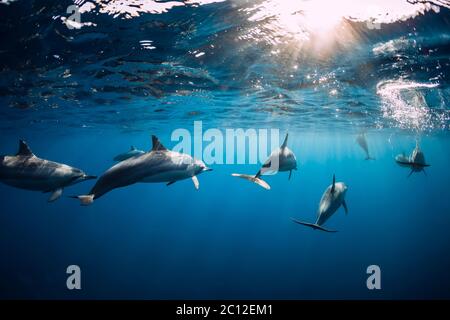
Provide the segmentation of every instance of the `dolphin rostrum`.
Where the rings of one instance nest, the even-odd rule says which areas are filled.
[[[408,177],[412,175],[412,173],[416,172],[420,172],[422,171],[426,175],[425,168],[430,166],[430,165],[426,163],[424,155],[419,146],[419,142],[417,140],[416,142],[416,146],[411,155],[408,158],[404,153],[400,154],[395,157],[395,161],[401,166],[410,168],[411,170],[408,176]]]
[[[140,156],[130,158],[119,163],[110,168],[100,177],[95,185],[87,195],[75,196],[72,198],[78,198],[82,205],[88,205],[106,193],[114,189],[131,185],[135,183],[142,182],[152,183],[165,182],[169,185],[181,180],[191,178],[196,189],[200,188],[197,175],[203,172],[212,170],[205,165],[203,161],[194,158],[186,154],[170,151],[164,147],[156,136],[152,136],[153,147],[150,151]]]
[[[271,172],[284,172],[289,171],[289,175],[288,179],[290,179],[292,174],[292,170],[297,170],[297,164],[295,154],[287,147],[288,137],[288,133],[287,133],[284,140],[283,144],[278,148],[273,151],[269,157],[262,166],[260,170],[254,176],[245,174],[241,174],[233,173],[232,176],[233,176],[245,179],[255,183],[268,190],[270,189],[269,184],[260,178],[264,173]]]
[[[316,229],[321,230],[327,232],[338,232],[336,231],[327,229],[321,226],[340,208],[341,204],[344,208],[346,214],[348,213],[348,209],[345,201],[345,197],[347,190],[347,186],[342,182],[335,182],[335,175],[333,175],[333,183],[327,188],[323,194],[319,204],[317,221],[314,223],[310,223],[299,221],[292,218],[293,222]]]
[[[67,165],[54,162],[36,157],[28,146],[25,141],[20,140],[19,145],[19,150],[15,156],[0,156],[0,181],[8,185],[18,188],[37,191],[48,192],[53,192],[47,201],[51,202],[57,200],[62,194],[63,188],[77,183],[83,181],[96,178],[97,177],[87,175],[81,170]]]
[[[131,146],[130,150],[124,153],[122,153],[116,156],[113,160],[118,162],[123,161],[129,158],[142,155],[145,153],[144,151],[140,150],[133,146]]]
[[[358,144],[364,151],[366,155],[365,161],[366,160],[375,160],[375,158],[372,158],[369,153],[368,145],[365,133],[363,132],[357,136],[356,141]]]

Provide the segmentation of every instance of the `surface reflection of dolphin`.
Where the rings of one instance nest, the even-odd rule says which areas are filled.
[[[409,177],[415,172],[422,172],[426,175],[425,168],[430,166],[430,165],[426,163],[424,154],[420,149],[418,141],[416,141],[416,146],[411,155],[408,157],[403,153],[396,156],[394,160],[398,163],[397,164],[403,167],[407,167],[411,169],[411,170],[408,176]]]
[[[97,177],[87,175],[81,170],[67,165],[54,162],[36,157],[28,146],[24,141],[20,140],[19,149],[18,153],[14,156],[4,156],[0,157],[0,181],[8,185],[18,188],[37,191],[48,192],[53,192],[49,198],[49,202],[57,200],[62,194],[63,188],[86,180],[94,179]]]
[[[245,179],[255,183],[268,190],[271,188],[268,183],[261,179],[261,175],[271,172],[283,172],[289,171],[289,175],[288,179],[290,179],[292,174],[292,170],[297,170],[297,164],[295,155],[287,146],[288,138],[288,134],[286,134],[283,144],[278,148],[273,151],[269,157],[262,166],[260,170],[254,175],[241,174],[233,173],[232,176],[233,176]]]

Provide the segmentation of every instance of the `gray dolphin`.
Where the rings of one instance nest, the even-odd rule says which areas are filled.
[[[152,136],[153,147],[149,152],[137,157],[133,157],[118,163],[109,169],[100,177],[95,185],[87,195],[75,196],[71,197],[80,199],[82,205],[88,205],[111,190],[141,182],[154,183],[165,182],[169,185],[181,180],[191,178],[196,189],[200,188],[197,175],[203,172],[212,170],[205,165],[202,160],[198,160],[186,154],[170,151],[164,147],[156,136]]]
[[[130,150],[124,153],[122,153],[116,156],[113,160],[118,162],[123,161],[132,157],[139,156],[145,154],[145,152],[141,150],[138,150],[136,147],[132,146],[131,146]]]
[[[348,209],[345,200],[345,196],[347,191],[347,187],[344,183],[340,182],[335,183],[335,175],[333,175],[333,180],[332,184],[327,188],[323,194],[319,204],[317,221],[314,223],[310,223],[299,221],[292,218],[293,222],[316,229],[321,230],[327,232],[338,232],[336,231],[327,229],[321,226],[340,208],[341,204],[344,208],[346,214],[348,213]]]
[[[422,172],[426,175],[425,168],[430,166],[430,165],[426,163],[424,154],[421,150],[418,141],[416,141],[416,146],[415,148],[409,157],[407,157],[404,153],[400,154],[395,157],[395,161],[401,166],[410,168],[411,170],[408,176],[409,177],[410,176],[415,172]]]
[[[356,141],[361,148],[363,149],[366,155],[365,161],[366,160],[375,160],[375,158],[372,158],[369,153],[369,150],[367,140],[364,131],[357,136]]]
[[[288,179],[290,180],[292,174],[292,170],[297,170],[297,164],[295,154],[287,147],[288,137],[288,133],[287,133],[284,140],[283,144],[278,148],[273,151],[269,157],[258,171],[254,176],[245,174],[241,174],[233,173],[232,176],[242,178],[250,181],[255,183],[268,190],[270,189],[269,184],[260,178],[263,174],[271,172],[284,172],[289,171],[289,175]]]
[[[0,156],[0,181],[8,185],[18,188],[37,191],[48,192],[53,192],[48,200],[49,202],[57,200],[62,194],[63,188],[77,183],[83,181],[96,178],[97,177],[87,175],[81,170],[67,165],[54,162],[36,157],[26,143],[20,139],[18,153],[14,156]]]

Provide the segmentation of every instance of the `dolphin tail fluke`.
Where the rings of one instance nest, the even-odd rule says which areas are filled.
[[[270,190],[270,188],[269,184],[260,178],[255,176],[250,175],[233,173],[232,176],[241,178],[252,182],[257,184],[267,190]]]
[[[82,206],[87,206],[93,203],[94,201],[94,194],[90,194],[88,195],[72,196],[69,198],[79,199]]]
[[[317,230],[315,229],[320,230],[326,232],[333,233],[337,232],[337,230],[333,230],[327,229],[323,227],[313,223],[310,223],[304,222],[291,218],[291,220],[295,223],[312,228],[312,229]]]
[[[368,156],[364,159],[367,160],[374,160],[376,159],[370,156]]]

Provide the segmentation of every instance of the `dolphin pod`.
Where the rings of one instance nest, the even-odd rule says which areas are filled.
[[[6,184],[14,187],[28,190],[41,191],[45,193],[52,192],[48,200],[50,202],[57,200],[62,194],[64,188],[79,182],[97,178],[94,176],[86,175],[82,170],[63,164],[39,158],[35,156],[24,140],[20,140],[19,145],[19,149],[16,155],[12,156],[0,156],[0,181]]]
[[[156,136],[152,136],[152,149],[148,152],[140,151],[133,147],[129,152],[120,155],[115,158],[119,162],[110,168],[101,176],[88,194],[70,197],[79,199],[82,205],[88,205],[105,194],[115,189],[140,182],[153,183],[167,183],[168,186],[180,180],[191,179],[195,188],[199,189],[198,175],[211,169],[207,167],[203,161],[194,158],[189,155],[171,151],[164,147]],[[18,154],[0,156],[0,182],[18,188],[51,193],[48,202],[56,201],[62,194],[64,188],[86,180],[96,179],[98,177],[88,175],[81,170],[67,165],[39,158],[33,153],[25,141],[20,140]],[[345,197],[348,188],[344,182],[336,182],[334,174],[332,184],[326,188],[319,203],[316,222],[312,223],[302,221],[292,218],[293,222],[317,230],[328,232],[338,232],[323,227],[326,221],[341,207],[348,213]],[[269,157],[254,176],[242,174],[233,175],[253,182],[267,189],[271,187],[260,177],[265,173],[272,171],[276,172],[289,171],[289,180],[293,171],[297,169],[296,155],[287,147],[288,133],[281,146],[273,151]],[[408,176],[415,172],[425,172],[425,168],[430,166],[425,160],[425,156],[416,140],[416,145],[410,156],[402,154],[396,156],[395,160],[398,165],[412,169]],[[366,151],[367,159],[372,159],[369,154],[364,134],[360,135],[356,142]]]

